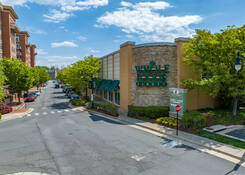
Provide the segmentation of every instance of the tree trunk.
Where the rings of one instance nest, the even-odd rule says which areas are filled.
[[[20,101],[21,93],[18,93],[18,101],[20,104]]]
[[[237,110],[238,106],[239,96],[235,96],[237,97],[234,97],[233,110],[233,116],[237,116]]]

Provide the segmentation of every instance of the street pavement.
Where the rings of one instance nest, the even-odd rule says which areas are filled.
[[[244,162],[237,164],[200,151],[190,146],[181,143],[177,140],[172,140],[143,131],[126,124],[102,116],[90,114],[86,111],[82,112],[69,107],[69,99],[67,99],[61,89],[54,89],[54,83],[50,82],[48,86],[34,103],[29,103],[27,107],[34,108],[33,112],[24,117],[0,123],[0,175],[15,174],[21,174],[29,172],[41,173],[49,175],[150,175],[221,175],[245,175],[245,168],[239,165]]]

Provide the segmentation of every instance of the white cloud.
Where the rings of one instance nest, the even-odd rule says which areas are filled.
[[[70,17],[71,16],[73,15],[71,13],[63,12],[55,9],[51,9],[53,10],[50,10],[49,14],[44,14],[43,17],[45,18],[44,21],[49,22],[58,23],[64,21]]]
[[[51,43],[51,47],[55,48],[56,47],[78,47],[78,45],[72,42],[68,41],[63,41],[65,42],[57,42]]]
[[[77,38],[81,41],[86,41],[87,39],[88,38],[84,36],[80,36]]]
[[[95,53],[99,53],[100,51],[92,49],[93,48],[89,48],[89,52],[93,54]]]
[[[36,49],[37,54],[40,55],[46,55],[48,53],[42,49]]]
[[[96,8],[100,6],[103,6],[108,5],[109,1],[110,0],[0,0],[0,2],[4,4],[5,5],[10,5],[12,6],[17,5],[26,6],[28,2],[29,3],[35,3],[41,5],[49,5],[56,6],[60,9],[59,10],[55,9],[50,10],[48,14],[44,14],[43,17],[46,19],[43,21],[57,23],[67,20],[69,17],[73,16],[72,12],[76,11],[80,11],[92,8]]]
[[[40,29],[37,29],[37,28],[30,26],[26,26],[28,27],[24,27],[24,31],[25,30],[29,32],[34,34],[45,35],[48,33]]]
[[[162,10],[173,7],[168,3],[164,1],[148,2],[142,2],[133,4],[125,1],[121,2],[122,7],[117,9],[113,12],[107,12],[102,16],[97,19],[97,23],[94,27],[107,27],[113,25],[119,27],[124,32],[128,34],[137,34],[141,40],[146,41],[173,41],[174,38],[181,36],[190,37],[194,32],[190,25],[198,23],[203,19],[198,15],[174,16],[165,16],[160,14],[159,10]]]
[[[70,65],[75,62],[79,60],[79,57],[75,56],[51,56],[47,55],[49,56],[45,56],[41,55],[43,56],[38,56],[37,63],[39,65],[50,66],[61,67],[65,66]]]
[[[99,6],[103,6],[108,5],[109,1],[107,0],[86,0],[84,1],[80,1],[76,3],[77,5],[84,6],[91,6],[95,8],[97,8]]]

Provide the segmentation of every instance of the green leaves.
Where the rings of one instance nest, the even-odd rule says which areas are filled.
[[[22,91],[26,91],[32,87],[33,79],[32,73],[31,72],[31,68],[27,67],[24,63],[14,58],[4,58],[1,60],[1,64],[3,67],[3,71],[6,78],[6,80],[4,84],[6,85],[8,90],[12,93],[21,93]]]
[[[87,87],[88,85],[88,81],[90,81],[94,75],[95,77],[99,71],[100,67],[100,59],[92,56],[93,55],[86,57],[85,56],[84,60],[81,60],[64,69],[63,71],[58,72],[57,78],[61,80],[63,83],[68,84],[69,84],[74,88],[78,90],[81,90]]]
[[[245,26],[238,28],[233,27],[235,26],[229,26],[225,29],[221,30],[221,32],[212,34],[210,31],[204,30],[196,30],[197,35],[187,43],[184,46],[186,50],[185,52],[186,56],[184,62],[191,66],[196,73],[200,74],[200,72],[204,73],[208,73],[212,76],[207,79],[191,80],[193,79],[184,80],[182,83],[185,87],[190,89],[199,88],[205,89],[209,91],[210,95],[216,97],[222,94],[223,95],[225,94],[227,98],[230,97],[234,97],[242,95],[245,95],[245,69],[244,60],[242,60],[243,65],[241,70],[238,72],[236,72],[235,67],[235,60],[237,56],[237,51],[240,50],[244,55],[245,53],[242,49],[245,49]]]

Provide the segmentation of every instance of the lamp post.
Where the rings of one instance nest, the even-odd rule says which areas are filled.
[[[244,57],[241,55],[239,50],[238,49],[237,56],[235,63],[235,69],[238,73],[240,71],[242,67],[242,63],[241,58],[245,59],[245,57]],[[233,112],[233,116],[236,116],[237,114],[237,109],[238,101],[240,97],[241,96],[238,96],[234,97],[234,99]]]
[[[241,57],[243,58],[245,57],[241,56],[240,52],[239,50],[237,53],[237,57],[235,63],[235,67],[236,71],[240,71],[242,67]]]

